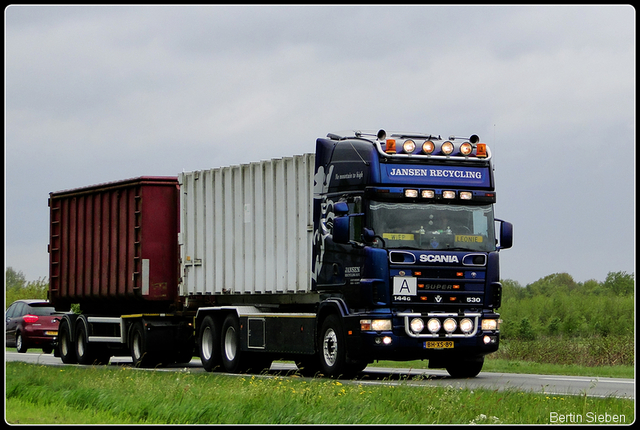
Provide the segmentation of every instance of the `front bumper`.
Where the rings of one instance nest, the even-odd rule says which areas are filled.
[[[465,357],[479,357],[489,354],[498,350],[500,338],[499,329],[493,330],[485,330],[481,329],[482,319],[498,319],[500,315],[494,314],[485,315],[475,314],[464,314],[456,316],[458,320],[471,317],[475,322],[474,329],[468,335],[460,332],[432,334],[427,331],[417,334],[412,332],[408,325],[411,320],[410,316],[420,316],[420,314],[397,314],[392,318],[393,324],[393,331],[361,331],[359,325],[360,317],[354,317],[350,324],[351,329],[347,330],[347,345],[349,357],[354,360],[364,360],[370,362],[377,360],[405,361],[410,360],[425,359],[437,361]],[[449,314],[439,314],[443,318],[450,318]],[[432,315],[424,314],[423,319],[427,319]]]

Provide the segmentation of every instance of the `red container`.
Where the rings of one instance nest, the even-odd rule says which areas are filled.
[[[50,240],[49,244],[50,276],[49,298],[57,310],[68,310],[70,305],[78,303],[83,311],[117,315],[132,313],[168,310],[177,299],[178,269],[179,190],[176,177],[141,177],[121,181],[50,193]]]

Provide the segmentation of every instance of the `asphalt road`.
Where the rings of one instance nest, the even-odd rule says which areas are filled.
[[[617,397],[635,399],[635,379],[549,375],[517,374],[482,372],[475,378],[457,379],[450,377],[446,371],[437,369],[386,368],[369,365],[355,381],[359,384],[397,384],[423,386],[451,386],[455,388],[483,388],[496,390],[517,389],[515,390],[554,395],[586,395],[592,397]],[[59,358],[52,355],[33,352],[21,353],[6,351],[5,361],[19,361],[49,365],[64,365]],[[186,365],[179,365],[155,369],[161,371],[176,371],[205,372],[201,365],[200,360],[196,358]],[[268,374],[255,376],[268,377],[284,372],[294,371],[297,367],[292,363],[283,363],[275,362]],[[113,357],[109,366],[131,365],[131,359],[127,357]]]

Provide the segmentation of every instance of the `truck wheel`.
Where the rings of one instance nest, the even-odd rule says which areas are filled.
[[[68,364],[77,364],[77,358],[75,352],[75,346],[71,340],[71,330],[68,320],[64,319],[60,322],[59,329],[59,339],[58,344],[59,354],[61,359],[63,363]]]
[[[240,373],[246,370],[243,351],[241,351],[240,336],[240,327],[238,319],[235,315],[228,315],[225,319],[222,327],[221,348],[221,352],[222,363],[224,370],[230,373]]]
[[[110,357],[103,345],[98,345],[90,343],[89,340],[88,324],[84,319],[80,319],[77,325],[76,332],[76,340],[75,347],[77,362],[84,365],[97,364],[108,364]]]
[[[200,329],[198,341],[199,351],[199,355],[203,366],[206,371],[210,372],[219,367],[221,363],[220,332],[215,321],[211,316],[207,316],[203,321]]]
[[[16,349],[18,353],[26,353],[28,349],[25,344],[24,339],[21,333],[19,331],[16,336]]]
[[[135,323],[132,329],[130,339],[130,350],[134,368],[135,367],[140,367],[144,368],[157,366],[159,362],[155,356],[149,352],[143,323],[139,321]]]
[[[447,372],[454,378],[470,378],[474,377],[478,375],[482,369],[484,361],[484,357],[478,358],[480,359],[455,361],[446,366]]]
[[[329,315],[322,323],[319,340],[320,364],[320,369],[323,374],[328,377],[335,378],[342,376],[346,369],[346,346],[342,326],[339,317],[335,315]]]

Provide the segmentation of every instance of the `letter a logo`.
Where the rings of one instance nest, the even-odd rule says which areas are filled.
[[[413,277],[404,277],[396,276],[393,280],[393,295],[411,295],[415,296],[417,293],[417,278]]]
[[[406,279],[404,279],[401,286],[400,290],[400,294],[402,294],[406,289],[406,293],[409,293],[410,295],[410,289],[409,287]]]

